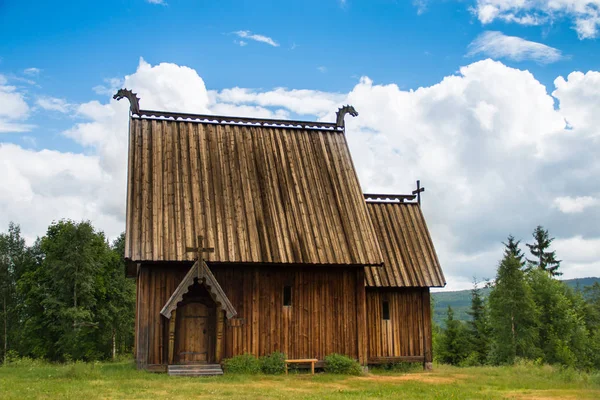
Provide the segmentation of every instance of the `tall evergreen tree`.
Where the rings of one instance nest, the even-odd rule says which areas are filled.
[[[519,260],[511,254],[507,254],[499,264],[496,279],[489,296],[489,311],[491,334],[491,341],[490,362],[498,364],[513,363],[516,356],[523,357],[532,356],[535,349],[536,338],[537,312],[530,288],[525,279]]]
[[[530,244],[526,244],[532,255],[536,258],[531,259],[527,259],[530,268],[539,268],[550,273],[553,276],[559,276],[563,274],[558,271],[561,261],[556,259],[555,251],[548,251],[554,239],[549,236],[548,230],[546,230],[541,226],[538,225],[533,232],[534,243]]]
[[[521,241],[515,239],[513,235],[509,235],[507,239],[507,243],[501,242],[505,245],[504,256],[511,255],[519,261],[522,266],[525,266],[524,255],[521,250],[519,246]]]
[[[539,311],[538,338],[538,347],[541,351],[543,361],[552,364],[557,363],[570,366],[582,365],[586,363],[585,356],[588,343],[588,334],[584,319],[584,312],[585,308],[583,298],[562,282],[551,278],[551,276],[540,269],[533,269],[528,275],[528,279],[532,292],[533,298]]]
[[[467,332],[462,322],[454,319],[454,312],[452,308],[448,306],[446,323],[446,327],[439,339],[438,358],[441,362],[454,365],[459,365],[468,355],[470,350],[467,340]]]
[[[479,282],[475,281],[471,293],[471,309],[467,313],[471,316],[471,320],[468,323],[469,333],[472,351],[477,359],[477,364],[484,364],[487,358],[489,349],[489,328],[486,304],[481,292],[481,288],[477,287]]]

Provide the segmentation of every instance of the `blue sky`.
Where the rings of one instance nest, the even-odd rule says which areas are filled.
[[[5,186],[13,191],[0,200],[1,227],[14,218],[30,238],[41,235],[50,220],[63,217],[89,218],[113,236],[122,229],[123,201],[118,200],[124,173],[119,155],[126,146],[117,132],[123,119],[110,119],[123,108],[110,100],[110,90],[124,83],[139,87],[142,108],[167,107],[188,111],[311,119],[332,119],[333,111],[344,101],[360,105],[361,116],[349,125],[348,136],[364,190],[407,192],[415,179],[426,179],[430,201],[424,208],[453,287],[463,287],[483,263],[489,278],[503,240],[510,232],[526,241],[538,222],[552,229],[571,269],[569,277],[593,274],[600,266],[600,229],[590,222],[600,214],[600,186],[590,182],[600,165],[594,161],[600,135],[594,114],[600,104],[600,31],[600,0],[527,0],[305,1],[301,2],[148,0],[34,2],[0,1],[0,155],[0,165],[7,174]],[[89,202],[86,193],[100,192],[109,184],[119,188],[114,198]],[[496,218],[493,213],[523,210],[513,218]],[[41,217],[29,220],[21,215],[34,207]],[[554,87],[559,76],[564,84]]]
[[[0,71],[6,75],[35,81],[37,85],[26,88],[31,95],[43,94],[75,103],[101,98],[91,90],[108,78],[124,76],[136,67],[141,56],[151,64],[169,62],[192,67],[204,78],[210,90],[236,86],[267,89],[275,87],[304,88],[335,92],[345,92],[351,89],[361,76],[368,76],[379,84],[396,83],[401,89],[413,89],[434,84],[463,65],[488,57],[486,53],[468,55],[469,44],[485,31],[498,31],[555,48],[562,52],[562,59],[549,64],[527,60],[516,61],[501,57],[505,64],[532,71],[539,81],[551,89],[555,78],[575,70],[587,71],[600,65],[600,54],[597,39],[580,40],[573,26],[573,18],[560,18],[545,26],[527,26],[496,21],[483,25],[473,9],[477,2],[442,0],[404,1],[264,1],[178,1],[152,2],[141,0],[92,2],[78,1],[49,2],[45,1],[24,2],[4,0],[0,4],[0,54]],[[247,46],[239,46],[240,38],[234,33],[242,30],[271,37],[279,46],[246,40]],[[49,117],[42,112],[33,116],[33,122],[58,132],[67,127],[55,116]],[[22,74],[27,67],[42,70],[35,76]],[[55,137],[58,147],[70,145]],[[5,139],[20,140],[14,135]]]

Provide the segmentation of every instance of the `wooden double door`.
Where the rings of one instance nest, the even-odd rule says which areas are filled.
[[[192,364],[215,363],[216,324],[216,309],[215,304],[211,301],[203,301],[204,299],[195,299],[178,305],[177,309],[175,325],[174,356],[174,362],[178,364]]]

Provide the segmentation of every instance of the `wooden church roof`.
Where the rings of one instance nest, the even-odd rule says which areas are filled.
[[[195,246],[198,235],[204,236],[205,245],[216,249],[205,257],[207,261],[226,262],[369,265],[380,266],[383,260],[348,148],[342,124],[269,120],[169,113],[139,110],[135,97],[131,108],[127,192],[127,217],[125,257],[132,261],[192,261],[195,254],[186,251],[186,247]]]
[[[400,201],[384,202],[369,201],[369,195],[365,195],[367,199],[367,205],[384,258],[384,268],[365,267],[365,273],[366,287],[444,287],[446,282],[425,221],[419,204],[415,202],[404,202],[403,197],[407,198],[416,196],[391,196],[398,197]]]

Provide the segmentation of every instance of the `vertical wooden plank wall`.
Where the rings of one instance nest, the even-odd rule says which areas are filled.
[[[365,361],[367,356],[367,330],[364,306],[365,294],[363,268],[329,268],[232,265],[228,266],[212,266],[211,269],[238,313],[236,319],[217,324],[217,335],[222,335],[221,346],[215,353],[217,360],[245,353],[261,356],[277,351],[285,352],[289,358],[316,358],[321,360],[328,354],[339,353]],[[190,267],[142,265],[137,282],[136,358],[139,368],[160,364],[168,364],[169,329],[159,312]],[[292,286],[292,307],[283,306],[283,286]]]
[[[368,345],[368,358],[395,357],[425,357],[425,362],[431,362],[432,357],[431,346],[431,316],[429,294],[429,288],[367,288],[366,294]],[[390,320],[382,320],[382,303],[385,299],[389,302]]]
[[[364,281],[360,279],[362,268],[331,268],[261,267],[236,265],[238,266],[211,266],[212,271],[238,313],[237,319],[224,323],[222,354],[224,358],[246,353],[262,356],[277,351],[281,351],[291,358],[316,358],[321,360],[327,355],[333,353],[342,353],[356,359],[360,358],[359,345],[359,332],[357,314],[361,310],[357,302],[360,298],[360,289],[357,295],[357,287],[361,287],[364,299]],[[283,286],[292,286],[292,306],[283,306]],[[365,357],[366,359],[366,347],[365,324],[362,336]]]
[[[166,302],[189,270],[189,266],[152,266],[142,265],[137,280],[136,330],[135,347],[137,364],[138,368],[146,368],[150,365],[167,364],[165,357],[166,352],[164,346],[168,346],[168,330],[161,318],[160,311]]]

